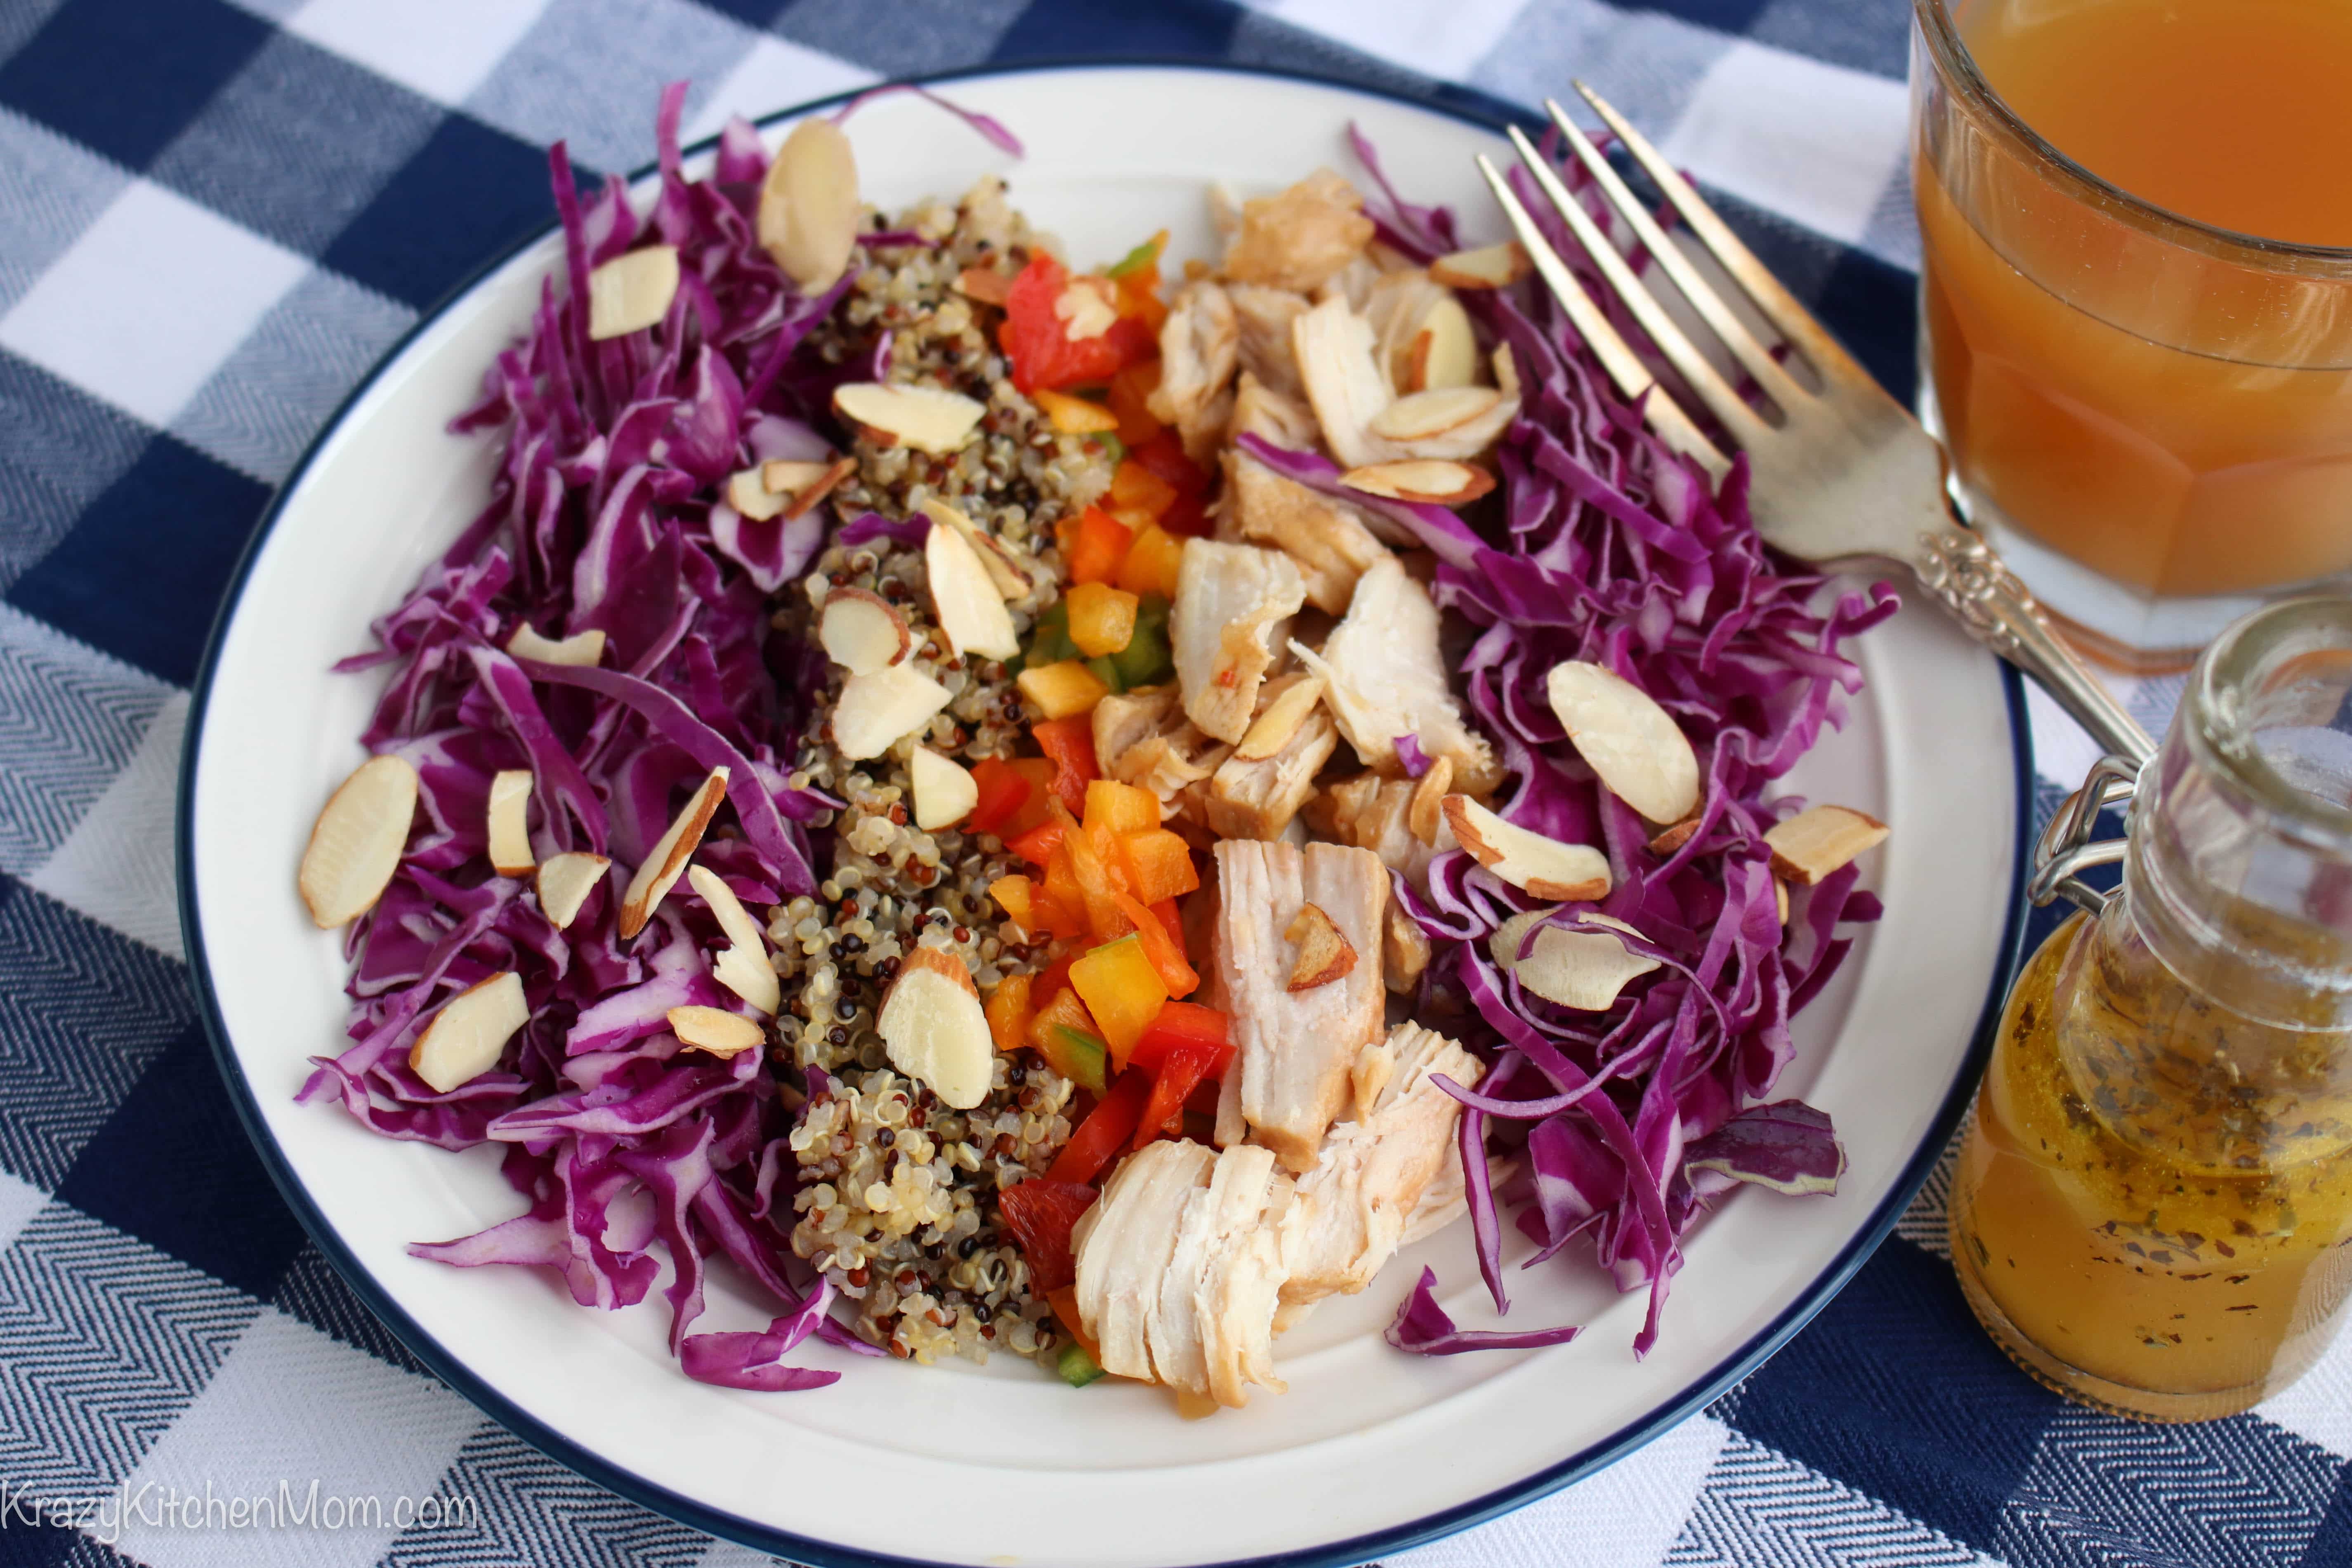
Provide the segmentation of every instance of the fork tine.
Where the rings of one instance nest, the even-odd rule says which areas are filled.
[[[1580,79],[1572,85],[1647,173],[1719,265],[1739,284],[1771,326],[1803,351],[1826,379],[1876,387],[1875,382],[1788,291],[1665,158],[1609,103]]]
[[[1712,476],[1719,479],[1730,465],[1662,386],[1607,319],[1603,311],[1553,249],[1491,159],[1481,153],[1475,161],[1535,267],[1580,336],[1600,361],[1622,396],[1641,405],[1646,422],[1669,448],[1696,462]]]
[[[1516,125],[1506,130],[1530,174],[1632,315],[1706,405],[1744,447],[1769,432],[1769,426],[1724,380],[1708,359],[1666,313],[1603,232],[1566,187],[1540,153]]]
[[[1718,291],[1697,273],[1681,248],[1666,234],[1587,136],[1556,100],[1547,99],[1544,104],[1551,121],[1616,211],[1630,225],[1638,239],[1702,319],[1772,400],[1785,409],[1805,393],[1726,304]]]

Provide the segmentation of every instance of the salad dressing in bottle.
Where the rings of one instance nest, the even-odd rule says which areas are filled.
[[[2259,612],[2223,635],[2199,662],[2162,750],[2137,781],[2120,892],[2105,900],[2075,883],[2068,891],[2094,908],[2066,922],[2028,963],[2011,995],[1954,1179],[1949,1212],[1954,1264],[1969,1303],[1997,1343],[2043,1384],[2086,1404],[2148,1420],[2202,1420],[2241,1411],[2294,1381],[2332,1339],[2352,1283],[2352,599],[2301,599]],[[2102,792],[2096,772],[2075,821],[2086,825]]]

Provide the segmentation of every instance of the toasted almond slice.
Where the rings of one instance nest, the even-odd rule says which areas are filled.
[[[1790,909],[1790,900],[1787,884],[1776,877],[1774,880],[1776,909],[1780,924],[1784,928],[1788,925]]]
[[[736,472],[727,480],[726,498],[729,505],[743,517],[756,521],[766,521],[780,515],[790,502],[790,494],[770,489],[764,480],[762,469],[755,468]]]
[[[835,465],[830,461],[778,458],[766,460],[758,469],[759,480],[764,489],[787,499],[796,496],[830,472]]]
[[[1054,302],[1054,313],[1063,324],[1064,337],[1073,342],[1103,336],[1118,317],[1107,279],[1083,275],[1070,278]]]
[[[968,442],[986,411],[982,405],[970,397],[940,388],[875,383],[850,383],[836,388],[833,405],[839,415],[887,438],[935,456],[953,453]]]
[[[926,574],[937,622],[955,656],[1008,659],[1021,652],[1018,636],[1006,604],[978,552],[958,529],[934,526],[926,532],[924,548]]]
[[[1507,343],[1498,342],[1493,351],[1491,358],[1497,388],[1505,397],[1514,399],[1520,397],[1521,385],[1513,352]]]
[[[1002,308],[1008,303],[1013,279],[989,268],[966,268],[959,275],[954,285],[957,291],[980,303]]]
[[[1436,845],[1440,826],[1444,821],[1444,802],[1450,790],[1454,772],[1454,760],[1449,756],[1441,756],[1433,760],[1416,784],[1407,807],[1407,826],[1416,839],[1426,847]]]
[[[819,642],[826,656],[856,675],[868,674],[904,659],[912,648],[911,634],[901,613],[879,595],[860,587],[839,587],[829,592],[819,617]]]
[[[961,821],[978,803],[978,785],[971,773],[955,762],[926,747],[917,747],[913,752],[910,773],[915,825],[925,832],[934,832]]]
[[[569,667],[592,668],[600,664],[607,636],[601,628],[578,633],[557,641],[546,638],[526,624],[519,626],[508,641],[505,650],[514,657]]]
[[[1437,258],[1428,266],[1431,279],[1450,288],[1486,289],[1504,288],[1527,277],[1532,267],[1526,250],[1515,240],[1496,245],[1454,253]]]
[[[1389,991],[1407,995],[1412,994],[1433,953],[1427,933],[1399,900],[1391,898],[1387,906],[1383,935],[1384,980]]]
[[[1276,756],[1289,743],[1320,701],[1328,684],[1321,675],[1307,675],[1288,681],[1263,706],[1234,749],[1234,754],[1244,761],[1260,761]]]
[[[1410,350],[1407,386],[1410,393],[1468,386],[1475,381],[1478,363],[1475,335],[1465,307],[1449,292],[1439,297],[1424,312]]]
[[[568,928],[593,889],[602,882],[612,862],[604,856],[584,852],[568,852],[553,856],[537,868],[536,890],[541,911],[558,930]]]
[[[373,906],[393,877],[407,838],[418,793],[417,771],[404,758],[390,754],[374,757],[356,769],[333,793],[317,818],[298,871],[298,888],[316,924],[322,929],[341,926]]]
[[[938,498],[926,498],[919,509],[935,522],[954,528],[977,552],[1001,596],[1009,601],[1025,596],[1032,589],[1032,581],[1002,542],[980,530],[967,514]]]
[[[1505,921],[1489,939],[1489,951],[1498,967],[1516,975],[1523,987],[1538,995],[1571,1008],[1599,1012],[1612,1007],[1626,984],[1660,967],[1659,960],[1630,952],[1619,939],[1603,931],[1575,931],[1544,924],[1528,946],[1528,933],[1555,912],[1549,909],[1518,914]],[[1587,911],[1580,919],[1640,937],[1635,928],[1605,915]],[[1522,945],[1529,947],[1524,958],[1518,956]]]
[[[1835,805],[1817,805],[1776,824],[1764,834],[1764,842],[1772,851],[1772,869],[1777,877],[1801,886],[1811,886],[1882,842],[1890,835],[1887,826],[1859,811]]]
[[[509,971],[487,979],[449,999],[437,1010],[409,1050],[410,1068],[437,1093],[446,1094],[496,1067],[507,1042],[529,1020],[530,1010],[519,973]]]
[[[859,218],[858,180],[854,153],[845,132],[820,115],[803,120],[779,148],[763,182],[754,220],[760,245],[805,295],[821,293],[842,276],[855,249]]]
[[[730,770],[724,766],[715,767],[677,815],[630,881],[619,910],[618,932],[623,940],[634,939],[644,927],[652,912],[683,872],[725,794]]]
[[[825,497],[856,471],[858,466],[855,458],[844,457],[828,465],[807,485],[795,490],[782,514],[788,520],[800,517]]]
[[[1456,385],[1409,394],[1394,402],[1371,419],[1368,426],[1373,434],[1388,439],[1406,442],[1423,440],[1447,433],[1491,413],[1504,400],[1501,393],[1493,388],[1466,385]]]
[[[494,869],[502,877],[521,877],[532,871],[537,862],[528,835],[528,810],[534,779],[530,770],[504,770],[494,774],[488,798],[488,853]]]
[[[1665,828],[1651,839],[1647,846],[1651,852],[1663,858],[1670,857],[1678,851],[1697,831],[1702,816],[1696,813]]]
[[[781,983],[769,955],[762,931],[721,877],[706,867],[692,864],[687,871],[690,888],[709,905],[730,943],[712,963],[712,977],[759,1011],[772,1017],[781,1008]]]
[[[724,1058],[761,1046],[766,1038],[766,1029],[757,1021],[716,1006],[687,1005],[668,1009],[665,1019],[685,1049],[698,1050]]]
[[[1676,823],[1692,815],[1700,802],[1700,774],[1695,751],[1675,721],[1645,692],[1602,665],[1569,660],[1552,668],[1547,679],[1548,700],[1579,752],[1610,791],[1652,823]]]
[[[1496,488],[1492,475],[1485,470],[1461,462],[1439,459],[1408,459],[1375,464],[1349,470],[1340,476],[1340,484],[1370,495],[1418,503],[1458,505],[1483,496]]]
[[[605,342],[659,323],[668,310],[678,288],[679,266],[676,247],[657,244],[625,253],[594,268],[588,277],[590,340]]]
[[[1354,971],[1358,959],[1356,949],[1324,910],[1308,900],[1286,928],[1285,937],[1299,948],[1286,988],[1293,994],[1314,989],[1336,981]]]
[[[1444,797],[1442,810],[1458,842],[1480,864],[1506,882],[1538,897],[1561,901],[1594,900],[1606,895],[1612,882],[1607,857],[1591,846],[1568,844],[1507,822],[1467,795],[1456,794]]]
[[[1056,432],[1066,434],[1096,434],[1117,430],[1118,419],[1106,405],[1050,389],[1040,388],[1031,395]]]
[[[835,745],[845,760],[860,761],[879,755],[902,738],[923,728],[952,698],[945,687],[905,664],[894,664],[881,669],[850,676],[844,685],[831,721]]]
[[[978,991],[962,960],[934,948],[917,946],[902,956],[899,972],[885,996],[876,1021],[892,1067],[922,1083],[952,1110],[969,1110],[980,1104],[989,1090],[995,1055],[992,1037]]]
[[[689,865],[687,873],[689,886],[696,895],[703,899],[731,944],[758,951],[765,951],[765,934],[722,877],[706,866]]]

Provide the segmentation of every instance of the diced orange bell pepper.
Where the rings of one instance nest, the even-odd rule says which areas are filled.
[[[1132,1064],[1154,1071],[1171,1050],[1185,1047],[1209,1048],[1214,1054],[1213,1072],[1221,1076],[1232,1052],[1229,1016],[1222,1010],[1172,999],[1146,1029],[1130,1058]]]
[[[1081,661],[1070,659],[1021,671],[1016,681],[1021,693],[1045,721],[1087,715],[1109,690],[1106,683]]]
[[[1046,1173],[1046,1179],[1058,1182],[1091,1182],[1126,1145],[1134,1131],[1151,1090],[1151,1079],[1146,1073],[1123,1073],[1074,1133]]]
[[[1033,735],[1055,768],[1050,792],[1073,816],[1084,811],[1088,786],[1101,775],[1093,745],[1091,720],[1085,718],[1070,718],[1039,723],[1033,727]]]
[[[1113,582],[1132,542],[1134,533],[1123,523],[1097,507],[1089,507],[1081,513],[1066,552],[1070,579],[1076,584]]]
[[[1051,886],[1057,872],[1067,877],[1078,889],[1077,907],[1084,910],[1087,922],[1097,942],[1107,942],[1126,934],[1132,925],[1115,901],[1123,889],[1123,873],[1116,873],[1094,836],[1081,830],[1066,832],[1048,874],[1050,889],[1057,899],[1066,898],[1058,886]]]
[[[1032,791],[1030,783],[1013,764],[996,758],[983,758],[973,765],[971,772],[978,797],[963,826],[971,833],[1000,833],[1026,802]]]
[[[1002,1190],[998,1201],[999,1212],[1028,1265],[1034,1289],[1048,1294],[1073,1287],[1076,1276],[1070,1237],[1076,1223],[1099,1195],[1094,1187],[1033,1177]]]
[[[1150,411],[1148,399],[1160,384],[1161,370],[1160,360],[1153,358],[1127,365],[1113,378],[1108,390],[1108,405],[1118,420],[1118,434],[1121,442],[1131,447],[1151,440],[1165,428],[1160,420]]]
[[[1033,1015],[1024,1038],[1057,1072],[1094,1092],[1101,1093],[1108,1081],[1108,1057],[1099,1028],[1075,989],[1065,986],[1038,1006]]]
[[[990,895],[1010,919],[1032,933],[1041,928],[1034,908],[1036,885],[1027,875],[1011,874],[995,879],[990,885]]]
[[[1177,944],[1180,951],[1189,951],[1193,944],[1188,937],[1183,913],[1176,900],[1170,899],[1151,904],[1150,910]]]
[[[1057,819],[1050,820],[1006,842],[1010,850],[1041,868],[1049,866],[1054,853],[1067,830],[1066,826]]]
[[[1171,534],[1155,521],[1139,531],[1120,567],[1117,581],[1119,587],[1137,595],[1155,595],[1172,601],[1176,595],[1183,549],[1183,538]]]
[[[1118,416],[1104,405],[1047,388],[1039,388],[1031,395],[1055,432],[1066,434],[1096,434],[1115,431],[1118,426]]]
[[[1005,976],[991,993],[983,1009],[997,1052],[1009,1053],[1024,1044],[1033,1010],[1030,998],[1034,977],[1026,973]]]
[[[1072,987],[1085,1002],[1118,1066],[1123,1068],[1147,1026],[1169,1000],[1169,992],[1139,936],[1130,935],[1093,949],[1073,963],[1070,974]]]
[[[1140,1115],[1131,1148],[1139,1149],[1160,1136],[1170,1122],[1178,1117],[1193,1090],[1210,1077],[1217,1063],[1218,1047],[1192,1043],[1171,1047],[1153,1073],[1153,1089]]]
[[[1157,829],[1161,816],[1159,797],[1147,788],[1098,778],[1087,785],[1082,821],[1088,829],[1104,828],[1117,836]]]
[[[1198,973],[1190,965],[1181,937],[1171,934],[1163,923],[1130,895],[1122,892],[1116,897],[1121,914],[1141,944],[1167,995],[1179,997],[1190,994],[1200,986]]]
[[[1050,759],[1042,757],[1017,758],[1005,765],[1029,784],[1028,792],[1008,820],[996,831],[1007,841],[1052,819],[1053,785],[1060,768]]]
[[[1087,1331],[1078,1310],[1074,1285],[1046,1291],[1046,1298],[1063,1329],[1098,1367],[1102,1363],[1099,1345]]]
[[[1134,635],[1139,595],[1110,586],[1107,581],[1096,580],[1075,584],[1066,595],[1068,634],[1082,653],[1090,658],[1116,654],[1125,649]]]
[[[1108,495],[1108,505],[1118,509],[1139,510],[1158,519],[1178,498],[1180,491],[1164,479],[1131,457],[1118,465]]]
[[[1156,826],[1146,830],[1127,832],[1121,837],[1120,850],[1131,891],[1139,901],[1150,906],[1190,893],[1202,884],[1189,843],[1172,830]]]

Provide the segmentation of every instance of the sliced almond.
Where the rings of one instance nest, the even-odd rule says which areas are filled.
[[[885,996],[876,1021],[892,1067],[924,1084],[950,1109],[969,1110],[980,1104],[990,1089],[994,1056],[993,1040],[977,989],[962,960],[936,949],[918,946],[901,957],[899,973]]]
[[[1298,951],[1286,989],[1296,993],[1315,989],[1338,980],[1353,971],[1359,959],[1355,948],[1325,910],[1311,901],[1305,903],[1285,931],[1286,938],[1297,945]]]
[[[1700,775],[1695,751],[1675,721],[1645,692],[1601,665],[1582,661],[1568,661],[1553,667],[1547,679],[1548,700],[1579,752],[1610,791],[1652,823],[1677,823],[1693,814],[1700,800]]]
[[[1454,778],[1454,765],[1451,756],[1441,756],[1433,760],[1416,784],[1407,806],[1407,825],[1416,840],[1426,846],[1435,846],[1441,825],[1444,823],[1444,804]]]
[[[418,774],[405,759],[390,754],[374,757],[356,769],[333,793],[317,818],[298,871],[298,888],[315,923],[323,930],[341,925],[374,906],[394,874],[408,837],[418,792]]]
[[[1062,323],[1065,339],[1074,342],[1104,336],[1118,317],[1108,280],[1085,275],[1070,278],[1054,304],[1054,313]]]
[[[915,825],[924,832],[933,832],[961,821],[978,803],[978,785],[971,773],[959,763],[926,747],[917,747],[912,755],[910,773]]]
[[[1340,476],[1340,484],[1367,494],[1411,502],[1453,506],[1485,496],[1495,488],[1494,479],[1487,471],[1462,462],[1438,459],[1410,459],[1375,464],[1349,470]]]
[[[410,1069],[437,1093],[447,1093],[496,1067],[508,1041],[529,1020],[530,1010],[519,973],[509,971],[481,982],[448,1000],[437,1011],[409,1050]]]
[[[791,500],[782,514],[787,519],[795,519],[803,515],[856,472],[858,466],[855,458],[843,457],[825,466],[810,482],[794,489]],[[772,468],[780,465],[772,462],[766,468]]]
[[[912,648],[912,636],[902,615],[886,600],[868,590],[845,586],[830,591],[819,617],[819,643],[829,658],[856,675],[868,674],[904,659]]]
[[[1605,896],[1612,883],[1607,857],[1591,846],[1568,844],[1507,822],[1466,795],[1455,794],[1444,797],[1442,813],[1463,848],[1500,879],[1540,898],[1565,902],[1595,900]]]
[[[1453,253],[1432,261],[1428,269],[1431,279],[1450,288],[1486,289],[1505,288],[1524,279],[1532,268],[1527,251],[1515,240],[1496,245]]]
[[[623,898],[617,923],[618,933],[623,940],[634,939],[647,922],[651,912],[682,874],[725,794],[730,770],[722,766],[714,768],[680,811],[635,873]]]
[[[659,323],[667,312],[678,288],[679,264],[676,247],[657,244],[625,253],[593,269],[587,279],[591,341],[606,341]]]
[[[507,770],[494,774],[488,798],[488,853],[494,869],[502,877],[520,877],[532,871],[537,862],[528,835],[528,810],[534,779],[530,770]]]
[[[1055,432],[1066,434],[1098,434],[1116,430],[1118,426],[1118,416],[1103,405],[1049,389],[1040,388],[1032,395],[1039,409],[1045,414]]]
[[[926,533],[924,550],[927,579],[938,624],[954,655],[1007,660],[1021,652],[1018,636],[1004,600],[978,552],[961,532],[952,527],[932,526]]]
[[[772,490],[765,481],[761,468],[737,471],[727,480],[726,498],[729,505],[743,517],[756,521],[768,521],[780,515],[790,502],[789,493]]]
[[[864,426],[890,442],[902,443],[930,455],[946,455],[965,446],[985,413],[984,405],[967,396],[940,388],[874,383],[850,383],[837,387],[833,405],[841,416]]]
[[[779,458],[764,461],[757,471],[762,487],[781,497],[792,498],[815,483],[835,466],[830,461]]]
[[[1276,756],[1291,741],[1322,699],[1328,683],[1321,675],[1310,675],[1293,679],[1274,695],[1257,713],[1234,752],[1243,761],[1259,761]]]
[[[1505,921],[1489,939],[1489,952],[1499,968],[1517,976],[1522,987],[1548,1000],[1579,1010],[1607,1011],[1629,982],[1661,967],[1658,960],[1632,952],[1618,938],[1602,931],[1577,931],[1542,924],[1555,910],[1540,910],[1519,914]],[[1588,912],[1579,917],[1586,922],[1606,926],[1638,937],[1642,934],[1630,925],[1604,915]],[[1540,925],[1531,946],[1528,944],[1528,931]],[[1521,947],[1528,946],[1527,957],[1518,957]]]
[[[685,1048],[702,1051],[719,1058],[730,1058],[743,1050],[756,1048],[765,1042],[766,1031],[757,1021],[715,1006],[689,1005],[668,1009],[665,1019]]]
[[[855,248],[860,213],[855,154],[845,132],[820,115],[801,121],[779,148],[763,182],[755,215],[759,244],[804,294],[819,294],[841,278]]]
[[[982,531],[965,512],[937,498],[927,498],[919,508],[935,522],[953,528],[975,549],[1001,596],[1009,601],[1021,598],[1032,592],[1032,581],[1002,542]]]
[[[919,730],[948,705],[952,694],[944,687],[905,664],[894,664],[881,669],[848,677],[835,708],[831,725],[835,747],[845,760],[858,761],[878,756],[902,738]]]
[[[607,636],[603,629],[587,630],[559,640],[547,639],[526,624],[518,626],[506,644],[506,651],[516,658],[570,667],[593,668],[600,664]]]
[[[1436,300],[1424,313],[1411,346],[1406,381],[1409,393],[1470,386],[1476,379],[1478,354],[1475,331],[1464,305],[1449,292]]]
[[[1409,442],[1426,439],[1447,433],[1489,414],[1503,402],[1503,394],[1493,388],[1466,385],[1456,385],[1412,393],[1395,401],[1371,419],[1368,427],[1376,435],[1388,439]]]
[[[593,889],[604,879],[611,864],[608,857],[586,852],[567,852],[551,857],[538,867],[535,886],[541,910],[558,930],[568,928]]]
[[[763,932],[722,878],[706,867],[695,864],[688,868],[688,884],[711,910],[730,943],[712,963],[712,977],[761,1013],[772,1016],[781,1009],[781,983],[769,956]]]
[[[1776,907],[1779,922],[1784,929],[1788,924],[1790,911],[1790,900],[1787,884],[1776,877],[1774,882]]]
[[[957,291],[980,303],[1002,308],[1008,303],[1013,279],[990,268],[966,268],[959,275],[954,285]]]
[[[1777,877],[1801,886],[1811,886],[1888,837],[1888,826],[1854,809],[1834,805],[1818,805],[1774,825],[1764,835],[1764,842],[1772,851],[1772,870]]]
[[[1653,837],[1647,846],[1651,852],[1662,858],[1668,858],[1675,854],[1697,832],[1701,820],[1700,815],[1695,814],[1664,829]]]

